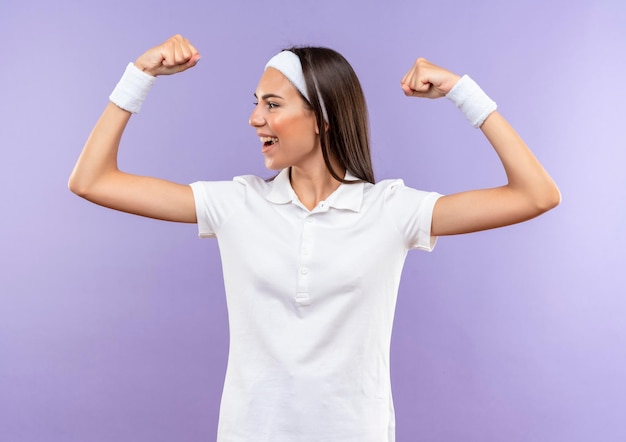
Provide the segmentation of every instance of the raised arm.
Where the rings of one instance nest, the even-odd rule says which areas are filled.
[[[557,206],[560,201],[560,193],[555,183],[521,138],[498,111],[493,111],[486,106],[487,119],[477,118],[475,125],[479,126],[497,153],[505,170],[508,182],[503,186],[485,189],[467,191],[442,197],[436,203],[433,214],[431,233],[436,236],[474,232],[518,223],[535,217]],[[434,98],[445,97],[462,78],[423,59],[418,59],[402,80],[401,87],[407,96]],[[474,109],[469,109],[473,116],[481,114]]]
[[[117,157],[120,141],[125,128],[131,116],[130,110],[135,111],[136,103],[125,110],[113,103],[109,103],[93,129],[80,155],[69,180],[69,190],[94,203],[121,211],[163,220],[196,223],[194,198],[190,187],[160,179],[130,174],[120,171],[117,164]],[[135,67],[153,77],[181,72],[196,65],[200,57],[197,50],[184,38],[178,35],[142,54],[134,63]],[[133,90],[126,90],[122,95],[132,94]],[[135,74],[144,75],[136,70]]]

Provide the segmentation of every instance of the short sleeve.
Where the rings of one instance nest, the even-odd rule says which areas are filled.
[[[190,184],[194,197],[199,235],[202,238],[215,238],[220,227],[234,212],[239,207],[243,204],[245,197],[246,189],[245,182],[236,178],[232,181],[200,181]]]
[[[437,237],[431,236],[432,215],[436,201],[443,195],[435,192],[428,192],[414,189],[406,186],[402,180],[393,180],[386,189],[385,200],[386,209],[390,215],[398,230],[403,237],[407,248],[431,251],[435,248]]]

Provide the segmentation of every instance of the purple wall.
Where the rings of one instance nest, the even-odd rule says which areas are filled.
[[[415,58],[421,55],[455,71],[470,73],[497,102],[558,182],[564,197],[561,207],[536,220],[501,230],[441,240],[434,254],[412,252],[404,270],[392,350],[393,378],[399,441],[622,442],[626,439],[626,332],[625,137],[626,7],[622,1],[566,2],[441,1],[243,1],[35,1],[2,0],[0,7],[0,170],[0,440],[14,442],[213,441],[228,343],[222,279],[216,242],[197,239],[195,227],[147,220],[93,206],[71,194],[65,186],[74,161],[127,62],[178,31],[191,38],[204,56],[198,67],[180,76],[160,78],[141,115],[132,119],[119,161],[125,170],[186,182],[252,173],[266,175],[254,133],[247,125],[256,84],[266,58],[291,43],[328,45],[345,54],[363,81],[370,108],[377,178],[402,177],[411,186],[445,193],[502,183],[503,175],[488,144],[448,102],[406,99],[398,83]]]

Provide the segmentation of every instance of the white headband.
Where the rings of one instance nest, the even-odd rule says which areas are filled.
[[[307,92],[307,88],[302,69],[300,59],[294,52],[288,51],[282,51],[270,59],[266,64],[265,69],[269,67],[276,69],[282,73],[297,89],[311,104],[311,102]],[[316,85],[315,85],[319,102],[323,112],[324,120],[328,123],[328,118],[325,106],[322,98],[320,95]]]

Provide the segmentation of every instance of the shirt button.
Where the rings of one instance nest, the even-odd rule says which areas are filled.
[[[301,268],[301,274],[306,275],[309,273],[309,269],[305,267],[303,268]]]
[[[306,248],[302,250],[302,254],[304,255],[308,255],[310,254],[310,250]]]
[[[306,220],[307,223],[312,224],[314,221],[315,220],[311,217],[308,217]]]
[[[306,306],[311,304],[311,300],[309,294],[310,293],[297,293],[295,299],[297,304],[302,306]]]

